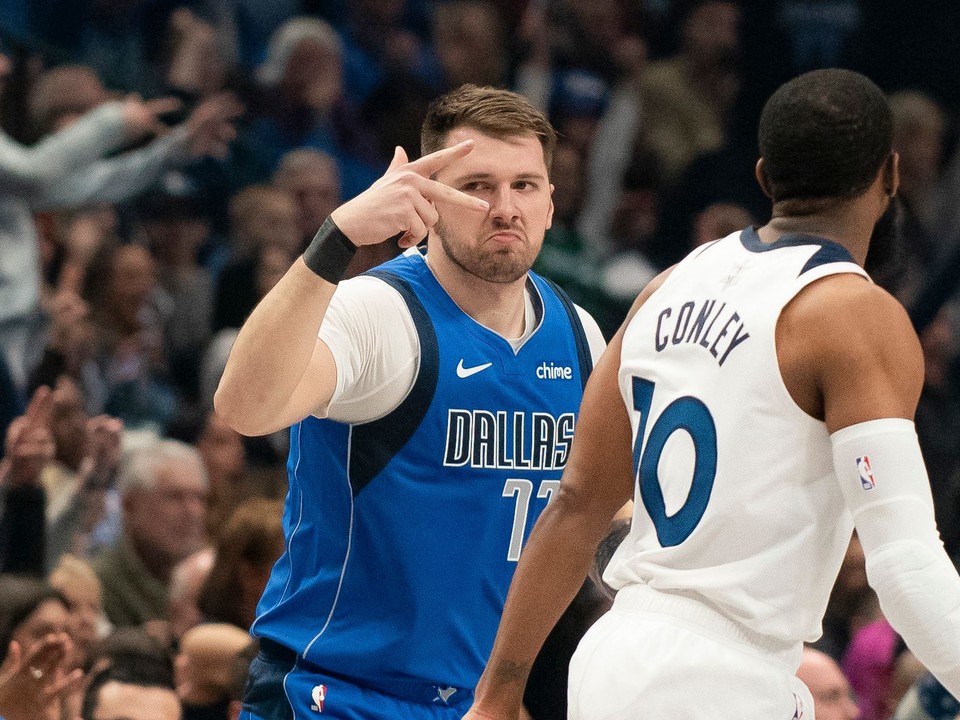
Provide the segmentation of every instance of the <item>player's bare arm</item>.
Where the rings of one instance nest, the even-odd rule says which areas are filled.
[[[903,307],[887,292],[856,274],[830,276],[808,286],[784,309],[777,327],[777,350],[783,377],[789,391],[804,411],[825,422],[830,433],[848,426],[878,418],[913,418],[923,381],[923,364],[920,344]]]
[[[327,406],[336,386],[336,366],[331,352],[316,336],[337,285],[309,268],[301,256],[256,307],[239,332],[214,399],[216,411],[237,431],[247,435],[260,435],[282,429]],[[355,246],[374,244],[399,234],[401,246],[410,246],[420,240],[439,218],[432,203],[443,199],[485,213],[487,203],[430,179],[431,175],[472,151],[472,143],[466,142],[436,151],[410,163],[400,147],[384,175],[359,196],[339,207],[331,216],[339,231]]]
[[[644,301],[661,285],[669,270],[653,280],[638,297],[627,318],[597,364],[586,385],[571,452],[557,496],[540,517],[523,552],[508,595],[505,609],[487,668],[477,686],[475,704],[465,719],[516,719],[532,663],[547,636],[584,581],[599,544],[608,531],[613,517],[633,495],[632,446],[631,424],[617,383],[624,329]]]
[[[908,646],[952,693],[960,692],[960,579],[943,549],[935,522],[928,478],[912,422],[923,381],[922,348],[902,306],[883,290],[852,277],[837,278],[800,299],[786,319],[815,340],[808,351],[809,372],[820,398],[821,411],[831,437],[837,479],[864,548],[868,578],[890,623],[904,638]]]

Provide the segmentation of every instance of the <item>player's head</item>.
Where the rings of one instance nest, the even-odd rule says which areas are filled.
[[[831,201],[850,200],[863,194],[873,185],[881,173],[885,174],[887,195],[893,195],[895,188],[891,113],[884,94],[874,83],[861,74],[841,69],[825,69],[803,74],[782,85],[767,101],[760,117],[758,178],[765,191],[777,205],[787,203],[794,212],[802,213],[806,207],[818,206]]]
[[[501,139],[530,135],[536,136],[543,149],[545,164],[549,170],[557,140],[556,133],[543,113],[537,109],[521,94],[490,87],[480,87],[468,84],[448,93],[434,101],[428,109],[421,130],[421,153],[425,155],[443,148],[451,131],[460,128],[471,128],[490,137]]]

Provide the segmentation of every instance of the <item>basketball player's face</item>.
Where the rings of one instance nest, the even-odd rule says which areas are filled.
[[[542,245],[545,231],[551,225],[553,210],[550,185],[541,144],[533,134],[497,140],[467,127],[452,130],[446,141],[447,148],[469,138],[476,142],[472,152],[436,173],[435,179],[465,193],[481,198],[489,203],[489,211],[485,214],[442,202],[436,203],[439,219],[434,228],[441,252],[462,270],[487,282],[511,283],[524,276],[533,263]],[[437,242],[431,242],[431,252],[437,251]]]

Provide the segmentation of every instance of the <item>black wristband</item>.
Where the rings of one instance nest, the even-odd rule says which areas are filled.
[[[328,217],[324,222],[302,255],[305,264],[310,270],[325,280],[336,285],[341,279],[357,248],[333,221],[332,217]]]

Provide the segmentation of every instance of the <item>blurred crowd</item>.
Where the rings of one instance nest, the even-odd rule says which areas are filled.
[[[212,397],[239,325],[304,248],[330,211],[371,184],[386,168],[397,144],[418,155],[420,121],[430,100],[465,82],[519,90],[546,111],[562,137],[553,160],[554,220],[534,270],[556,281],[612,335],[640,287],[695,246],[768,219],[769,205],[753,178],[758,111],[771,90],[800,71],[841,65],[865,72],[889,94],[902,179],[898,221],[904,242],[897,263],[875,276],[906,305],[924,344],[927,378],[916,420],[944,541],[951,556],[960,557],[960,426],[956,342],[960,326],[953,297],[960,272],[960,122],[960,6],[948,0],[911,3],[871,0],[0,0],[0,430],[4,438],[0,478],[0,716],[110,720],[109,709],[151,703],[149,718],[233,718],[253,648],[247,634],[263,584],[283,544],[279,502],[285,491],[286,435],[244,439],[212,412]],[[862,553],[854,537],[826,616],[823,637],[801,667],[817,701],[817,716],[868,720],[956,718],[960,709],[925,673],[884,619],[866,582]],[[568,626],[553,635],[527,704],[535,718],[563,717],[563,662],[550,663],[609,602],[598,583],[576,600]],[[357,274],[398,253],[389,242],[358,252],[348,273]]]

